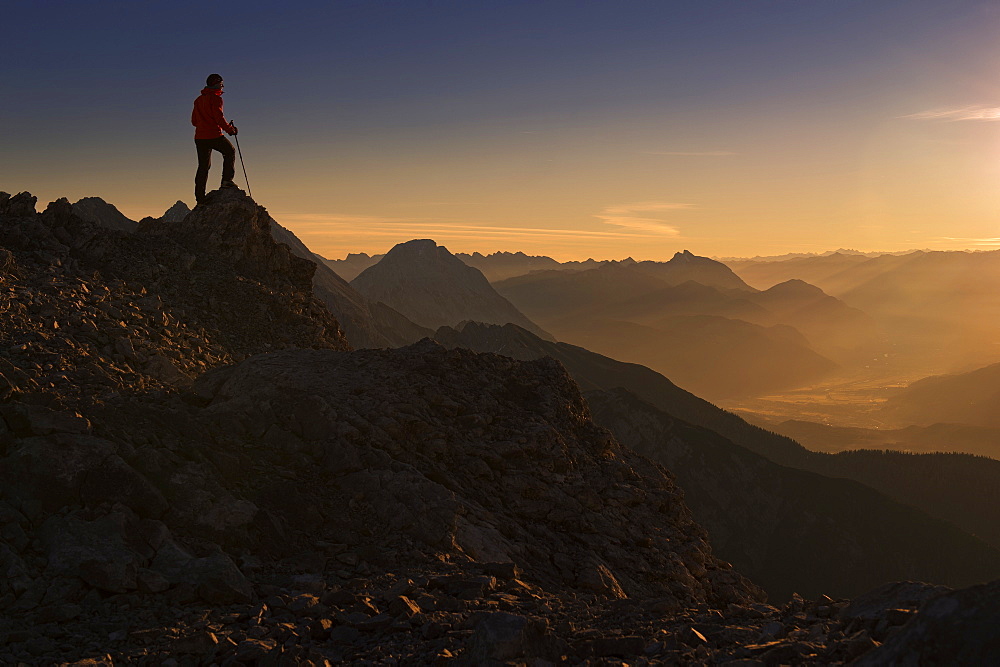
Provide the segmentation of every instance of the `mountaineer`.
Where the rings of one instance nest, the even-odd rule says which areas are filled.
[[[213,150],[220,152],[223,157],[221,188],[237,187],[233,181],[235,173],[235,150],[231,142],[224,136],[223,132],[235,137],[238,131],[234,124],[227,122],[223,114],[223,102],[222,98],[224,83],[222,76],[218,74],[210,74],[206,80],[206,87],[202,89],[201,94],[194,102],[191,121],[196,128],[194,137],[198,156],[198,167],[195,179],[195,195],[198,204],[204,203],[206,186],[211,163],[211,155]]]

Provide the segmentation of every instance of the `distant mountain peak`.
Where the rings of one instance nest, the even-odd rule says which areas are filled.
[[[777,284],[765,291],[765,293],[772,294],[824,296],[825,292],[821,288],[800,279],[790,279]]]
[[[387,255],[395,254],[397,255],[410,252],[422,253],[435,250],[439,248],[435,241],[431,239],[415,239],[398,244],[391,249]],[[439,246],[448,254],[451,255],[443,246]]]
[[[497,324],[514,323],[548,339],[552,337],[531,321],[512,304],[494,289],[481,271],[467,264],[431,239],[415,239],[395,245],[380,261],[361,272],[351,283],[353,287],[371,299],[385,303],[419,325],[433,329],[443,326],[453,326],[464,320],[474,320]]]

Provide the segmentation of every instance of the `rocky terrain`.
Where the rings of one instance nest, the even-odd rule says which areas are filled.
[[[391,308],[380,302],[371,301],[359,293],[331,269],[327,261],[312,252],[290,231],[271,218],[270,229],[273,239],[279,243],[287,245],[293,254],[316,265],[313,281],[313,292],[337,319],[348,341],[353,348],[374,347],[392,347],[411,343],[431,334],[430,330],[416,325]],[[108,228],[134,232],[137,225],[154,226],[158,224],[181,222],[191,211],[184,202],[178,201],[157,218],[148,217],[137,223],[126,218],[112,205],[96,197],[83,198],[73,206],[73,212],[81,219]]]
[[[35,214],[35,197],[0,195],[0,287],[3,328],[0,332],[0,395],[40,407],[95,403],[123,392],[152,391],[185,384],[208,368],[231,363],[257,353],[290,346],[344,349],[348,347],[336,321],[311,292],[313,266],[270,239],[267,212],[240,193],[216,193],[211,207],[201,207],[178,223],[147,223],[131,234],[80,219],[66,200],[53,201],[42,214]]]
[[[237,190],[217,191],[181,220],[146,219],[131,233],[82,220],[63,199],[37,214],[30,194],[0,197],[0,664],[284,665],[289,664],[841,664],[883,650],[890,660],[920,642],[962,647],[963,655],[990,660],[996,652],[982,626],[949,626],[948,619],[997,606],[993,587],[956,591],[927,584],[890,584],[852,601],[827,598],[765,601],[763,591],[715,555],[670,472],[623,445],[591,418],[589,406],[562,365],[551,358],[525,360],[446,347],[428,340],[398,349],[351,351],[334,317],[314,293],[315,265],[273,240],[268,212]]]
[[[441,326],[451,326],[469,320],[500,324],[514,323],[544,338],[551,339],[549,335],[526,317],[506,299],[496,292],[481,272],[464,264],[443,246],[439,246],[432,240],[423,239],[398,244],[377,263],[365,270],[351,281],[351,286],[370,299],[382,302],[395,309],[420,326],[436,329]]]
[[[713,549],[764,588],[773,599],[786,599],[793,591],[807,596],[860,594],[882,582],[895,579],[922,579],[960,586],[994,578],[1000,571],[1000,556],[994,536],[996,500],[987,479],[995,479],[990,460],[947,475],[948,466],[928,460],[939,471],[936,477],[912,458],[886,457],[881,466],[856,454],[832,457],[807,452],[798,444],[752,426],[670,383],[667,379],[642,366],[623,363],[569,344],[544,341],[512,325],[501,327],[469,323],[458,329],[442,328],[434,335],[442,344],[525,359],[547,356],[560,360],[583,390],[598,423],[610,429],[621,442],[673,471],[698,522],[708,530]],[[964,533],[939,518],[950,518],[968,532]]]

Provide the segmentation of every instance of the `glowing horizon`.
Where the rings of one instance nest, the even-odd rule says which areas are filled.
[[[519,251],[561,259],[612,258],[663,259],[684,248],[702,256],[764,256],[852,247],[865,251],[990,249],[1000,247],[1000,97],[1000,6],[962,0],[947,6],[900,0],[872,3],[644,2],[589,5],[560,1],[418,7],[415,3],[298,3],[278,10],[268,3],[248,1],[238,14],[194,2],[93,5],[62,1],[18,4],[8,11],[11,25],[31,26],[0,43],[10,91],[0,121],[6,131],[0,190],[32,192],[44,201],[99,196],[133,219],[159,215],[177,199],[191,204],[195,158],[187,116],[208,71],[226,76],[226,114],[236,120],[254,198],[321,256],[339,258],[353,252],[377,254],[411,238],[431,238],[455,252]],[[217,157],[209,186],[220,176]]]

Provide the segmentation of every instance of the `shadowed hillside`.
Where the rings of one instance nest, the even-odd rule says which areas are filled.
[[[894,423],[914,423],[918,425],[927,425],[938,422],[966,424],[983,427],[1000,428],[1000,363],[966,373],[953,375],[929,377],[916,382],[901,390],[887,401],[881,412],[882,416]]]
[[[860,594],[887,580],[902,579],[949,582],[953,585],[967,585],[997,577],[1000,552],[941,520],[932,520],[914,508],[888,500],[868,486],[842,479],[832,470],[829,476],[780,466],[709,431],[683,422],[620,389],[585,393],[597,422],[609,428],[622,443],[672,469],[697,520],[708,529],[714,549],[779,599],[793,594],[851,596]],[[872,480],[889,471],[868,466]]]
[[[997,506],[990,493],[981,497],[968,489],[979,488],[983,473],[990,480],[997,474],[966,466],[968,457],[947,457],[942,461],[955,466],[946,483],[927,479],[924,459],[893,459],[899,467],[882,481],[882,460],[867,464],[864,456],[827,457],[808,452],[795,442],[753,426],[672,384],[668,379],[642,366],[620,362],[569,344],[546,342],[515,326],[496,327],[467,322],[460,330],[441,328],[434,336],[443,344],[527,359],[550,356],[562,362],[581,388],[611,390],[622,386],[643,399],[620,398],[617,410],[595,408],[596,418],[632,447],[673,469],[694,511],[707,526],[719,552],[755,577],[773,593],[786,596],[790,589],[854,594],[879,582],[864,573],[875,568],[886,578],[925,578],[945,576],[980,578],[990,576],[993,551],[949,525],[926,515],[944,517],[994,543]],[[946,549],[931,556],[917,547],[930,533],[951,544],[962,543],[982,569],[964,574]],[[740,503],[755,497],[751,521]],[[721,498],[729,498],[730,510],[720,509]],[[850,554],[841,551],[845,542],[856,546]],[[882,513],[883,519],[868,522],[872,516]],[[811,534],[813,524],[824,528]],[[844,476],[870,486],[844,480]],[[823,560],[835,552],[839,557]],[[610,398],[600,398],[604,407]]]

